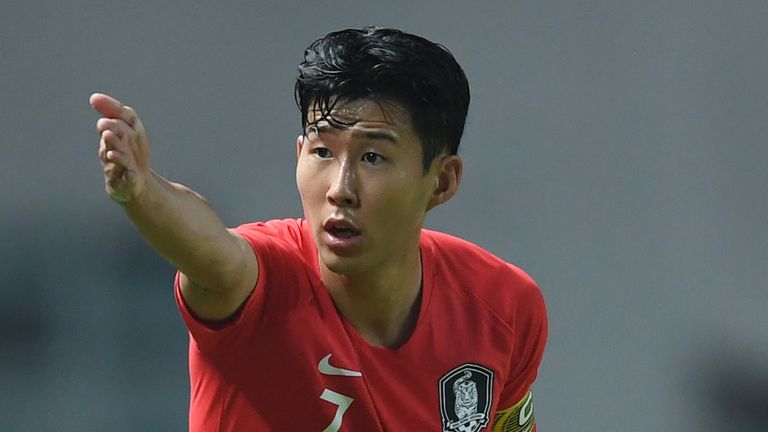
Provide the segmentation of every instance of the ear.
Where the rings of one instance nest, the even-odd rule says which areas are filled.
[[[303,149],[304,139],[305,139],[304,135],[299,135],[296,140],[296,155],[297,159],[298,159],[301,153],[302,147]]]
[[[446,202],[454,196],[458,190],[461,180],[463,167],[463,163],[461,159],[458,155],[445,155],[435,162],[432,168],[435,172],[435,184],[430,199],[427,210],[431,209]]]

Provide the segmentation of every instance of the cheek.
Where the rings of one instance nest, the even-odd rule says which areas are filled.
[[[385,224],[402,227],[419,224],[426,210],[425,194],[422,185],[411,177],[400,181],[390,184],[385,187],[378,187],[372,190],[370,196],[370,203],[375,209],[375,213],[380,214]]]
[[[306,211],[310,209],[307,207],[320,200],[324,200],[325,194],[320,176],[310,170],[305,166],[299,165],[297,168],[296,179],[298,191],[303,205],[304,205]]]

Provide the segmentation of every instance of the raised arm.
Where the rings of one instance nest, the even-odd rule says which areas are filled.
[[[97,122],[97,129],[101,136],[98,154],[102,163],[107,194],[120,205],[146,241],[162,256],[181,272],[181,290],[186,303],[197,316],[205,320],[222,320],[232,315],[249,296],[258,278],[258,262],[249,244],[240,236],[227,229],[203,197],[183,185],[168,181],[150,169],[150,147],[146,132],[139,117],[133,109],[107,95],[96,93],[90,97],[90,104],[103,116]]]

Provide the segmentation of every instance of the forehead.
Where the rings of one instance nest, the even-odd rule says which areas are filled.
[[[392,101],[366,98],[337,102],[331,111],[329,117],[334,121],[355,127],[374,128],[387,128],[401,133],[412,131],[411,113],[400,104]],[[323,119],[323,114],[319,106],[312,105],[307,117],[309,123],[315,123]]]

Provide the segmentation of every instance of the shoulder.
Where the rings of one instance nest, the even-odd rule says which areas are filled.
[[[424,241],[432,244],[435,274],[445,283],[464,293],[475,298],[485,305],[493,314],[497,316],[513,329],[519,325],[521,321],[546,320],[546,313],[543,295],[538,285],[532,277],[519,267],[498,257],[479,246],[461,238],[436,231],[423,230]]]
[[[255,236],[266,236],[276,239],[282,239],[290,242],[299,243],[303,235],[303,226],[305,223],[303,219],[275,219],[271,220],[246,223],[234,228],[234,231],[244,236],[250,237]]]
[[[287,246],[300,250],[305,248],[311,240],[308,224],[304,219],[272,219],[274,220],[252,222],[243,224],[236,227],[232,231],[242,236],[251,244],[263,242],[279,242]]]
[[[259,265],[266,264],[274,265],[278,262],[287,263],[292,262],[297,265],[302,265],[314,255],[314,245],[308,224],[304,219],[274,219],[269,221],[245,223],[231,230],[238,234],[248,242],[259,260]]]

